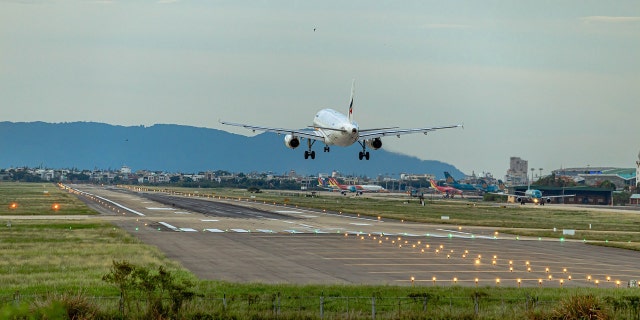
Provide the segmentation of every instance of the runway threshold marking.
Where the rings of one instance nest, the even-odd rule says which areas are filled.
[[[214,233],[224,233],[224,231],[219,229],[213,228],[209,228],[211,229],[203,229],[206,231]]]

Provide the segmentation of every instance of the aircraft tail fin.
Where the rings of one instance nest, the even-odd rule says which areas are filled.
[[[322,178],[319,177],[318,180],[318,186],[322,187],[326,187],[327,186],[326,181]]]
[[[432,179],[430,179],[430,184],[432,188],[437,189],[436,186],[437,186],[436,182]]]
[[[351,93],[349,104],[348,117],[349,121],[352,122],[353,122],[353,108],[355,89],[355,78],[352,82]]]
[[[450,174],[449,172],[445,171],[444,173],[446,180],[447,183],[455,183],[456,181]]]

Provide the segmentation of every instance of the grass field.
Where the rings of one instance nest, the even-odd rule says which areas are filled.
[[[0,309],[3,303],[15,302],[15,292],[19,292],[24,302],[37,295],[56,293],[82,293],[102,310],[116,318],[118,290],[101,279],[108,273],[113,261],[126,260],[138,265],[164,266],[182,278],[193,279],[197,296],[186,305],[185,318],[197,318],[207,314],[217,318],[295,319],[319,319],[322,311],[324,319],[372,319],[372,303],[375,307],[376,319],[421,318],[444,319],[450,318],[501,319],[553,319],[555,314],[569,312],[561,308],[574,306],[565,302],[578,297],[579,303],[605,310],[610,317],[634,319],[640,312],[640,294],[639,290],[582,288],[573,289],[529,288],[514,288],[439,286],[396,287],[392,286],[349,286],[236,284],[216,281],[199,281],[179,264],[169,260],[155,248],[141,243],[129,234],[95,217],[81,220],[46,220],[11,219],[8,215],[0,226]],[[586,212],[566,212],[535,208],[503,208],[499,206],[474,203],[432,202],[423,207],[405,200],[390,200],[335,197],[308,198],[276,193],[254,194],[256,201],[280,201],[290,206],[301,205],[326,209],[441,223],[440,215],[449,215],[460,224],[472,220],[484,225],[495,221],[505,228],[519,226],[518,217],[537,216],[545,219],[531,219],[524,230],[539,232],[557,224],[555,214],[559,215],[559,220],[569,224],[581,222],[586,217],[593,220],[593,232],[616,232],[633,236],[638,230],[624,225],[637,223],[633,216],[623,217],[624,224],[606,214],[601,216]],[[47,196],[42,195],[43,184],[0,184],[0,200],[7,204],[13,201],[25,202],[24,215],[51,214],[50,202],[64,204],[57,214],[65,214],[65,207],[77,214],[93,214],[84,204],[50,184]],[[212,190],[222,196],[249,197],[244,191],[230,190]],[[146,318],[142,312],[130,318]],[[596,307],[589,298],[594,296]],[[13,215],[18,212],[5,209]],[[33,208],[41,208],[45,214]]]
[[[58,186],[52,183],[30,183],[2,182],[0,185],[0,216],[7,215],[91,215],[95,213],[74,196],[61,190]],[[58,207],[54,207],[57,203]]]

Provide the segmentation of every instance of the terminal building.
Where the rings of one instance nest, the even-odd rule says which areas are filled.
[[[637,180],[637,169],[635,168],[594,167],[585,167],[581,168],[566,168],[553,170],[552,173],[560,177],[571,177],[576,183],[588,186],[596,186],[605,181],[609,181],[615,185],[617,190],[622,190],[631,188],[636,186]]]

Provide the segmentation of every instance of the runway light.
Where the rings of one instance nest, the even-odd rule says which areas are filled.
[[[542,279],[539,279],[538,282],[539,286],[542,286]]]
[[[588,275],[587,277],[587,281],[591,281],[592,278],[591,275]]]
[[[520,288],[521,283],[521,279],[519,278],[518,277],[517,282],[518,288]]]
[[[435,276],[432,278],[433,284],[435,286],[437,278]]]
[[[475,260],[475,265],[479,265],[480,264],[480,260],[478,259]]]
[[[549,273],[549,269],[547,266],[545,269],[546,274],[547,273]]]
[[[455,277],[453,279],[454,284],[457,284],[458,279],[459,278]]]
[[[414,285],[414,283],[415,279],[412,275],[411,279],[411,283],[413,287]]]
[[[563,273],[566,273],[567,272],[567,268],[563,268]]]
[[[510,267],[509,270],[511,272],[513,272],[513,267]]]
[[[568,277],[569,282],[571,279],[572,281],[572,277],[570,274]]]
[[[611,281],[611,277],[609,276],[607,276],[606,279],[607,282]]]
[[[597,288],[599,285],[599,280],[595,280],[595,284]]]
[[[552,275],[549,275],[548,278],[550,280],[552,280]]]
[[[56,211],[60,209],[60,205],[56,203],[54,203],[51,208]]]
[[[512,264],[513,266],[513,262],[511,259],[509,262],[510,267]]]
[[[496,280],[496,286],[499,286],[500,284],[500,280],[498,277]]]
[[[528,262],[527,260],[525,263],[526,266],[529,266],[530,264],[529,260]]]
[[[622,283],[618,280],[616,280],[616,287],[619,288],[620,287],[620,283]]]
[[[562,279],[560,279],[560,286],[562,287],[564,283],[564,280]]]
[[[531,267],[527,267],[527,272],[531,272],[532,271]]]
[[[479,278],[475,278],[474,280],[476,287],[478,286]]]
[[[15,202],[13,202],[9,205],[9,209],[16,209],[18,206],[19,205]]]

